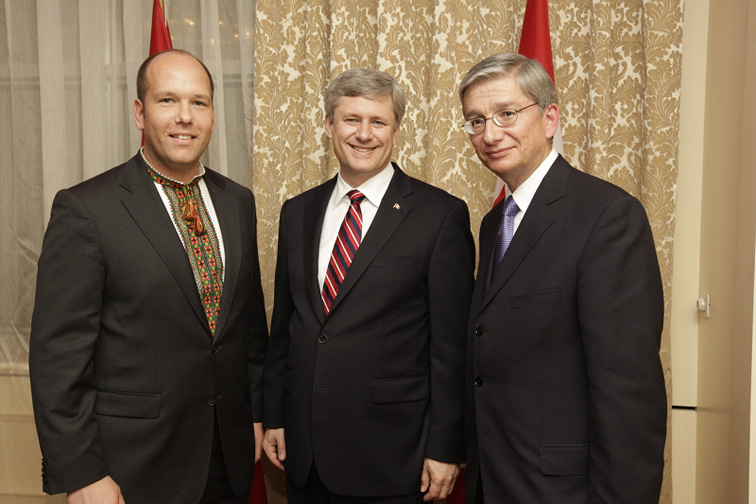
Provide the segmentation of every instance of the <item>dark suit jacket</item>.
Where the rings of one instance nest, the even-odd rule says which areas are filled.
[[[324,315],[317,276],[318,249],[325,209],[335,183],[335,178],[286,202],[281,210],[274,310],[264,378],[264,423],[267,428],[285,427],[287,477],[303,486],[314,460],[323,483],[331,492],[354,496],[399,495],[418,492],[424,456],[451,463],[464,459],[463,428],[465,327],[473,281],[474,247],[469,228],[469,214],[463,201],[406,175],[394,164],[395,172],[375,218],[354,258],[327,319]]]
[[[575,170],[560,156],[541,183],[495,276],[491,279],[492,256],[503,205],[497,205],[483,220],[480,233],[481,260],[470,311],[467,376],[467,411],[468,481],[467,502],[474,502],[479,472],[482,476],[485,503],[570,504],[602,503],[657,504],[662,477],[666,419],[665,386],[658,353],[663,320],[662,284],[652,235],[644,209],[636,199],[615,186]]]
[[[48,494],[73,490],[109,475],[120,485],[127,503],[196,503],[202,495],[208,472],[216,412],[231,485],[239,493],[249,489],[253,471],[253,420],[261,421],[261,375],[267,336],[256,243],[255,201],[249,190],[208,169],[205,178],[218,217],[225,248],[225,282],[215,339],[211,335],[188,258],[151,178],[137,155],[126,163],[67,190],[57,193],[40,258],[30,346],[30,370],[34,411],[43,457],[43,485]]]

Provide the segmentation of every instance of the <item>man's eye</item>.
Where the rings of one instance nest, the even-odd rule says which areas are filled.
[[[478,127],[482,126],[485,122],[485,119],[481,117],[482,118],[475,118],[470,120],[470,125],[473,127]]]
[[[513,110],[504,110],[499,112],[499,115],[504,118],[511,118],[515,116],[516,114],[517,113]]]

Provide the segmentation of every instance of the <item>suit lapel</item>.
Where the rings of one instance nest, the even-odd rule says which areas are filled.
[[[137,155],[125,164],[119,183],[127,192],[121,199],[122,203],[159,255],[179,286],[198,318],[209,333],[209,329],[188,258],[169,216],[152,181]]]
[[[309,297],[315,312],[321,323],[325,321],[325,316],[321,296],[322,287],[319,283],[318,276],[318,264],[321,232],[327,205],[337,179],[334,178],[313,190],[311,198],[304,204],[303,229],[303,268]]]
[[[549,207],[552,203],[564,196],[570,167],[560,155],[547,173],[536,192],[517,230],[497,272],[490,281],[490,286],[485,293],[481,306],[482,310],[503,287],[541,237],[554,221],[554,217]],[[487,239],[486,253],[490,264],[493,245],[498,229],[492,231],[493,237]],[[492,219],[498,224],[500,219]]]
[[[399,168],[396,164],[393,164],[395,172],[379,207],[375,217],[370,227],[354,257],[353,261],[347,273],[331,308],[331,315],[342,300],[365,272],[377,254],[384,246],[412,208],[411,204],[406,198],[412,191],[410,180]]]
[[[223,263],[224,273],[223,291],[220,310],[216,324],[216,338],[220,338],[223,333],[223,328],[229,316],[229,312],[237,285],[242,253],[241,235],[238,209],[234,201],[228,195],[225,188],[225,181],[210,170],[206,170],[205,181],[212,200],[222,235],[225,258]]]

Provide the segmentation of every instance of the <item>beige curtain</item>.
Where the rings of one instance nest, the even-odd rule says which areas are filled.
[[[365,66],[385,70],[398,79],[408,97],[408,110],[394,157],[405,170],[464,199],[471,209],[473,233],[490,207],[495,179],[479,162],[458,125],[463,121],[456,91],[460,79],[475,62],[495,52],[517,51],[525,0],[257,0],[252,182],[259,206],[260,247],[265,294],[271,308],[279,209],[285,200],[333,176],[337,168],[323,129],[323,93],[331,78],[350,67]],[[666,304],[669,309],[675,202],[682,29],[682,0],[551,0],[550,19],[557,85],[561,96],[562,127],[566,157],[579,168],[616,183],[638,197],[646,207],[654,231],[665,287]],[[669,391],[670,350],[668,327],[664,333],[661,354]],[[273,473],[271,503],[281,501],[282,479]],[[661,502],[671,502],[670,467],[667,463]]]

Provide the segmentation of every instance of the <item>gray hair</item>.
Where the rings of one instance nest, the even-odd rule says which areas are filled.
[[[558,105],[558,97],[555,85],[548,74],[538,61],[518,54],[508,53],[499,53],[488,57],[473,66],[463,79],[459,87],[459,98],[463,105],[465,93],[470,86],[492,79],[503,77],[513,77],[523,92],[531,98],[538,106],[541,113],[552,104]]]
[[[333,121],[333,113],[339,99],[343,96],[356,97],[363,96],[369,99],[375,99],[385,96],[391,96],[395,121],[394,129],[398,128],[405,113],[406,103],[404,95],[399,85],[394,78],[385,72],[364,68],[354,68],[345,71],[334,79],[328,87],[325,96],[325,110],[328,117]]]

